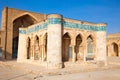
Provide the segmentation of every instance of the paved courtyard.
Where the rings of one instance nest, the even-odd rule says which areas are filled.
[[[50,76],[43,76],[42,78],[42,76],[35,80],[120,80],[120,69],[112,69],[110,70],[97,71],[89,72],[81,72],[83,73],[79,72],[81,73],[68,74],[64,75]]]
[[[8,61],[0,61],[0,80],[120,80],[120,75],[119,77],[120,71],[120,58],[119,58],[111,57],[113,58],[108,58],[108,66],[103,67],[99,66],[95,66],[97,65],[95,63],[91,64],[89,63],[85,64],[77,62],[75,63],[65,63],[66,67],[67,68],[53,70],[49,70],[44,67],[43,67],[39,65],[33,64],[35,65],[31,64],[21,63],[17,63],[16,60]]]

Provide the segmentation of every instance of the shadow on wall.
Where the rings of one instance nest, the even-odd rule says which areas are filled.
[[[2,49],[0,47],[0,59],[2,56]]]
[[[17,58],[12,58],[12,54],[8,52],[7,51],[5,55],[4,53],[5,53],[4,49],[3,51],[1,47],[0,50],[0,61],[3,61],[16,59]]]

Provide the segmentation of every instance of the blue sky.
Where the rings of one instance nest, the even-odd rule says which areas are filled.
[[[1,21],[1,13],[2,9],[6,6],[13,8],[24,10],[26,10],[34,12],[49,14],[54,13],[58,13],[63,15],[64,17],[69,18],[81,20],[90,22],[99,23],[107,23],[107,33],[116,33],[120,32],[120,0],[0,0],[0,23]]]

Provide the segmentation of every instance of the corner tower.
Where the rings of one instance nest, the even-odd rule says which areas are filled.
[[[61,40],[62,36],[62,16],[58,14],[51,14],[47,16],[48,22],[48,29],[47,30],[48,34],[48,38],[47,51],[47,62],[48,68],[62,68],[62,58],[61,60],[62,56],[61,58],[62,52],[61,54],[62,48],[62,38]]]

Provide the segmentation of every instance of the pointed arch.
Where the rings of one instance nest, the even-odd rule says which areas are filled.
[[[79,33],[76,37],[75,42],[76,40],[75,44],[76,42],[75,47],[75,51],[77,60],[79,60],[83,58],[83,51],[84,51],[82,46],[81,48],[81,44],[83,40],[82,39],[81,33],[80,35]]]
[[[91,34],[87,36],[87,39],[90,38],[94,41],[95,41],[94,36]]]
[[[114,42],[112,44],[113,50],[111,51],[113,51],[112,55],[115,56],[119,56],[118,52],[119,52],[118,48],[118,44]]]
[[[71,36],[70,32],[66,32],[62,35],[64,36],[66,33],[72,40],[72,34]]]
[[[63,38],[62,43],[62,61],[67,61],[71,59],[72,57],[72,53],[70,51],[71,38],[69,35],[68,31],[67,33],[64,34],[62,40]]]
[[[31,55],[31,40],[28,36],[27,41],[27,59],[30,59]]]
[[[35,43],[37,40],[39,43],[39,38],[37,34],[34,38]]]
[[[93,60],[94,58],[94,48],[95,44],[94,43],[94,39],[92,35],[89,35],[87,38],[87,59],[89,60]]]
[[[76,37],[76,45],[80,45],[82,42],[82,38],[81,34],[78,34]]]
[[[17,56],[18,46],[19,32],[19,28],[22,27],[27,27],[37,22],[31,15],[27,14],[22,14],[22,15],[15,18],[14,19],[12,23],[13,23],[13,29],[12,27],[13,31],[13,38],[12,42],[13,40],[12,45],[12,53],[13,57],[12,55],[13,59],[15,57],[16,58],[17,57],[16,54]]]
[[[40,55],[39,57],[40,50],[39,45],[39,38],[36,34],[34,41],[34,58],[35,60],[39,60]]]

